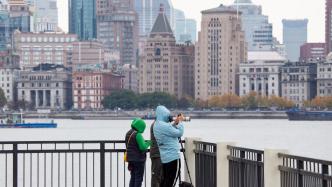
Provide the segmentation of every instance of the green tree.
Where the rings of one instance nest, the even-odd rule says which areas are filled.
[[[155,92],[153,93],[145,93],[140,95],[138,100],[137,105],[140,108],[154,108],[158,106],[159,105],[163,105],[167,107],[167,108],[171,108],[176,107],[177,101],[176,97],[173,96],[167,93],[159,92]]]
[[[127,90],[118,90],[120,91],[115,91],[111,93],[112,94],[104,98],[104,99],[102,102],[104,108],[113,109],[117,107],[124,109],[133,109],[136,107],[137,101],[137,96],[133,91]]]
[[[254,109],[258,107],[257,94],[256,92],[252,92],[247,95],[241,98],[241,100],[242,106],[248,109]]]
[[[2,88],[0,88],[0,106],[1,108],[5,106],[7,104],[7,100],[4,92]]]

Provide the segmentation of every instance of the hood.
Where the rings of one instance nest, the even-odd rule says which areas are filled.
[[[131,126],[133,128],[139,132],[139,133],[143,133],[146,127],[146,125],[144,121],[145,120],[139,119],[141,118],[137,118],[133,120]]]
[[[156,109],[156,119],[160,121],[169,122],[168,120],[170,115],[170,111],[164,106],[158,106]]]

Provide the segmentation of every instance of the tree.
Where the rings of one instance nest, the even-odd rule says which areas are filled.
[[[254,109],[258,107],[257,94],[256,92],[250,92],[249,94],[241,98],[241,100],[242,106],[248,109]]]
[[[0,88],[0,106],[1,108],[5,106],[7,104],[7,100],[4,92],[2,88]]]
[[[176,107],[177,101],[176,97],[173,96],[167,93],[159,92],[155,92],[153,93],[146,93],[142,94],[138,97],[138,101],[137,104],[139,108],[155,108],[159,105],[163,105],[167,107],[167,108],[171,108]]]
[[[133,91],[127,90],[121,90],[117,91],[113,91],[110,96],[105,97],[102,103],[104,107],[104,108],[113,109],[117,107],[124,109],[132,109],[136,107],[137,103],[137,96]]]

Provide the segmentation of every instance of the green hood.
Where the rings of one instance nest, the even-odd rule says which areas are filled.
[[[131,126],[133,128],[139,132],[139,133],[143,133],[146,127],[146,125],[144,121],[145,120],[139,119],[141,118],[137,118],[133,120]]]

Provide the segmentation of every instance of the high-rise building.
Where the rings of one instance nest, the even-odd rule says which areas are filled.
[[[247,51],[244,33],[242,30],[242,25],[241,16],[237,16],[237,10],[230,7],[221,5],[220,6],[209,10],[202,11],[201,31],[199,32],[197,46],[196,45],[195,68],[195,99],[207,100],[213,96],[228,94],[238,94],[238,86],[239,82],[238,77],[239,64],[247,61]]]
[[[16,54],[11,50],[3,50],[5,51],[0,51],[0,86],[4,92],[5,96],[9,102],[15,101],[17,97],[16,86],[16,81],[18,77],[19,73],[19,56]]]
[[[196,36],[197,28],[196,21],[192,19],[186,19],[184,12],[180,10],[176,9],[174,9],[175,16],[175,33],[176,41],[179,43],[184,43],[188,41],[196,42]]]
[[[331,30],[332,24],[332,0],[326,0],[325,20],[325,37],[326,49],[326,53],[324,54],[328,55],[332,50],[332,28]]]
[[[307,29],[308,19],[298,20],[288,20],[284,19],[282,20],[283,24],[283,42],[286,48],[287,58],[289,60],[292,62],[296,62],[299,60],[300,54],[300,48],[303,44],[307,42]]]
[[[119,51],[120,55],[120,64],[136,64],[138,43],[138,31],[137,16],[134,10],[134,0],[124,0],[120,1],[108,0],[97,0],[97,36],[98,40],[102,42],[104,46],[112,51]]]
[[[242,26],[245,32],[246,40],[248,44],[248,51],[267,50],[271,50],[273,43],[272,28],[272,24],[268,20],[268,16],[262,15],[262,7],[254,4],[249,0],[236,0],[232,6],[232,7],[242,13],[241,15],[242,22]]]
[[[196,42],[197,38],[197,24],[196,20],[192,19],[186,19],[186,32],[190,37],[190,39],[193,43]]]
[[[4,5],[0,3],[0,51],[6,50],[7,46],[10,42],[10,21],[9,14],[8,10],[7,5]]]
[[[171,29],[174,30],[175,26],[174,9],[171,0],[135,0],[135,10],[138,14],[139,21],[139,36],[142,37],[146,37],[148,36],[159,13],[159,8],[161,4],[163,5],[165,14],[170,22]]]
[[[166,16],[161,8],[154,25],[145,45],[143,54],[140,61],[139,68],[139,93],[165,92],[180,98],[186,96],[186,95],[193,96],[194,84],[194,45],[177,45],[173,32]]]
[[[175,24],[175,28],[174,32],[176,40],[179,41],[181,35],[186,33],[186,20],[185,15],[183,11],[178,9],[174,9]]]
[[[69,33],[73,34],[77,34],[80,40],[84,40],[95,39],[97,35],[96,32],[96,1],[94,0],[69,0],[68,4],[69,8]]]
[[[325,43],[306,43],[302,45],[300,49],[300,57],[299,61],[302,62],[316,62],[321,61],[326,58],[325,51],[326,53]]]
[[[23,0],[9,0],[8,3],[9,7],[10,25],[10,30],[11,34],[16,29],[22,32],[30,32],[34,31],[33,28],[33,23],[34,25],[33,18],[33,11],[29,5]]]
[[[321,97],[332,96],[332,53],[330,53],[325,60],[317,63],[317,96]]]
[[[58,16],[57,1],[55,0],[27,0],[27,1],[29,5],[34,7],[34,31],[36,32],[55,31],[57,30],[58,24]]]

